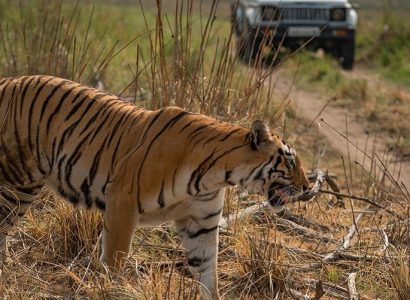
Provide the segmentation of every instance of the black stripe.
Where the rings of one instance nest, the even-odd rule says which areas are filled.
[[[180,129],[179,133],[183,133],[181,132],[183,131],[187,128],[193,123],[195,122],[199,122],[199,120],[192,120],[190,121],[185,125],[184,126],[182,129]]]
[[[190,239],[193,239],[198,237],[204,234],[205,234],[209,233],[218,229],[218,226],[214,226],[214,227],[207,229],[209,228],[203,228],[193,233],[191,232],[187,232]]]
[[[199,182],[201,175],[203,167],[213,156],[215,152],[215,150],[196,168],[192,173],[190,179],[188,183],[187,190],[188,194],[192,196],[193,194],[191,186],[192,186],[192,181],[193,183],[195,179],[195,184],[196,194],[200,193],[199,192]]]
[[[253,151],[257,151],[258,149],[258,148],[253,138],[253,135],[250,131],[246,136],[246,142],[247,140],[250,144],[251,148]]]
[[[155,136],[151,141],[148,146],[140,165],[140,167],[138,171],[137,184],[137,199],[140,209],[140,181],[142,169],[148,155],[153,144],[165,131],[173,126],[184,116],[190,114],[186,111],[181,111],[183,112],[180,112],[174,117],[166,123],[163,127]]]
[[[11,178],[12,175],[9,175],[7,171],[6,171],[4,166],[3,166],[0,161],[0,169],[1,173],[0,174],[2,174],[5,180],[9,183],[16,186],[17,182],[16,180]]]
[[[52,89],[51,93],[47,96],[43,103],[40,114],[40,121],[42,120],[45,112],[46,108],[47,107],[50,100],[54,95],[57,91],[58,90],[63,86],[69,82],[70,81],[64,80],[62,81]]]
[[[44,88],[53,78],[51,77],[49,78],[47,78],[39,87],[35,94],[35,95],[30,104],[29,112],[28,117],[28,125],[27,132],[32,132],[33,128],[34,128],[31,123],[32,123],[33,113],[34,108],[35,104],[39,97],[39,95]],[[31,141],[31,134],[29,134],[29,147],[32,152],[33,150],[33,145]]]
[[[76,105],[72,107],[71,111],[67,114],[64,121],[66,122],[67,121],[76,113],[83,104],[87,103],[87,102],[84,101],[89,97],[88,95],[84,95],[81,99]],[[88,102],[88,107],[87,105],[86,112],[92,104],[91,100],[90,102]],[[79,120],[78,118],[77,122]]]
[[[214,200],[217,196],[219,192],[219,190],[216,191],[204,194],[196,195],[195,197],[195,201],[207,202],[208,201]]]
[[[86,125],[85,125],[83,129],[79,134],[80,135],[82,135],[85,131],[89,129],[92,124],[96,122],[95,121],[98,117],[100,113],[103,113],[108,110],[111,106],[115,105],[115,103],[108,104],[108,103],[102,107],[98,107],[97,110],[97,111],[93,116],[89,118],[89,120]]]
[[[92,165],[90,170],[89,177],[89,185],[91,186],[97,173],[99,164],[104,147],[105,146],[104,143],[103,143],[98,151],[94,157]]]
[[[249,181],[251,177],[252,178],[253,178],[253,174],[266,163],[262,162],[260,164],[253,168],[249,174],[247,174],[249,175],[241,179],[240,180],[240,185],[243,186],[245,182]]]
[[[25,96],[29,87],[35,78],[36,77],[32,76],[29,81],[25,85],[21,94],[20,101],[20,118],[22,118],[23,107]]]
[[[236,150],[248,145],[248,143],[237,146],[236,146],[226,151],[220,155],[218,156],[210,163],[209,164],[206,169],[202,170],[202,172],[198,174],[196,174],[195,188],[199,193],[199,184],[201,179],[217,162],[219,160],[225,156]],[[190,188],[190,184],[193,177],[194,173],[192,173],[188,188]],[[188,193],[192,191],[188,190]],[[200,169],[197,169],[195,172]],[[213,157],[213,152],[212,155]]]
[[[233,171],[226,171],[225,174],[225,182],[231,185],[235,185],[234,183],[230,181],[230,177]]]
[[[178,169],[179,169],[178,166],[177,166],[174,171],[172,181],[172,193],[174,197],[176,196],[175,192],[175,188],[176,176]]]
[[[161,189],[158,197],[157,201],[160,207],[163,208],[165,204],[164,195],[164,190],[163,192],[164,186],[164,181],[162,181]]]
[[[222,208],[217,211],[209,214],[203,218],[204,220],[209,219],[213,217],[218,216],[221,214],[222,210]]]
[[[34,185],[30,187],[15,187],[15,189],[19,192],[31,195],[36,195],[38,192],[43,186],[44,185]]]
[[[60,111],[65,99],[74,92],[72,90],[79,86],[75,86],[73,87],[72,87],[67,91],[63,94],[57,106],[54,110],[50,115],[47,121],[47,127],[46,131],[48,134],[50,127],[51,123],[53,119],[58,113]],[[79,91],[74,98],[75,99],[79,97],[80,97],[82,91]]]
[[[4,96],[6,92],[9,85],[15,81],[11,80],[8,82],[2,87],[2,91],[0,95],[0,103],[2,103],[4,98]]]
[[[73,195],[68,193],[61,188],[63,187],[58,187],[57,191],[62,197],[70,201],[72,204],[77,205],[79,201],[79,197],[77,195]]]
[[[28,201],[19,199],[19,198],[14,195],[9,195],[9,193],[7,193],[3,192],[2,194],[1,192],[1,196],[6,200],[17,206],[23,205],[27,205],[32,203],[32,201]]]
[[[85,201],[87,208],[91,208],[92,204],[92,199],[90,195],[90,187],[87,181],[87,178],[86,178],[81,185],[81,190],[83,193]]]
[[[121,128],[123,129],[121,133],[118,138],[118,140],[115,147],[113,153],[112,151],[111,164],[111,169],[114,170],[114,166],[116,161],[117,153],[119,149],[119,147],[122,143],[122,138],[125,133],[129,131],[130,128]],[[128,116],[124,121],[125,124],[128,119]]]
[[[67,154],[63,155],[61,159],[59,160],[57,168],[57,177],[59,182],[61,182],[62,176],[62,167],[63,163],[67,156],[65,155]]]
[[[89,142],[89,144],[93,143],[94,140],[97,136],[100,131],[104,126],[107,128],[109,128],[111,124],[115,117],[114,115],[113,117],[109,123],[107,123],[109,117],[110,119],[111,115],[109,112],[106,117],[101,121],[99,121],[99,126],[93,129],[93,134]],[[102,115],[103,116],[105,112],[105,110]],[[107,137],[104,138],[107,139]]]
[[[202,144],[205,145],[215,140],[223,134],[221,133],[217,133],[217,134],[211,137]]]
[[[192,136],[197,134],[202,130],[209,126],[210,125],[212,124],[207,125],[209,124],[206,124],[198,127],[193,131],[189,133],[188,138],[192,139],[191,140],[193,139]]]
[[[273,169],[276,171],[277,171],[277,168],[281,162],[281,156],[278,156],[275,162]]]
[[[80,141],[77,145],[77,146],[68,160],[65,166],[65,181],[69,188],[74,191],[78,193],[71,183],[71,174],[73,166],[76,162],[81,156],[81,152],[80,150],[83,145],[89,137],[90,133]]]
[[[69,138],[76,127],[77,125],[77,123],[73,123],[72,125],[65,130],[61,136],[61,138],[58,147],[56,155],[57,157],[62,150],[65,144],[66,139]]]
[[[27,164],[25,162],[25,156],[26,156],[23,152],[23,146],[21,142],[20,135],[19,136],[20,127],[18,123],[17,123],[19,119],[17,116],[17,111],[18,105],[17,101],[12,102],[13,105],[14,103],[14,113],[12,117],[12,118],[14,125],[14,131],[15,141],[16,145],[12,148],[17,148],[18,162],[16,162],[16,166],[20,164],[23,171],[24,172],[21,172],[19,167],[18,171],[24,178],[24,174],[28,175],[29,181],[32,182],[33,178],[29,169],[28,168]],[[15,84],[13,90],[11,98],[12,99],[18,97],[15,97],[17,84]],[[24,77],[21,81],[20,83],[24,84],[24,81],[28,79],[28,77]],[[20,95],[20,101],[22,101],[22,97]]]
[[[106,207],[106,205],[101,199],[97,198],[96,197],[95,202],[96,204],[99,209],[104,211]]]
[[[200,258],[195,256],[188,259],[188,265],[191,267],[199,267],[204,264],[210,261],[210,257],[206,257]]]
[[[15,159],[11,154],[8,149],[6,144],[3,139],[3,135],[0,135],[1,144],[3,145],[2,149],[7,162],[7,166],[5,166],[9,172],[13,176],[15,181],[19,183],[21,185],[23,185],[23,175],[16,164],[15,163]]]
[[[225,137],[218,141],[222,142],[226,140],[232,135],[237,132],[241,130],[240,128],[236,128],[238,129],[231,130]]]
[[[107,149],[110,146],[113,139],[119,127],[123,121],[126,116],[127,116],[126,114],[122,114],[120,118],[115,124],[110,133],[109,139],[107,145]]]
[[[272,156],[270,156],[270,158],[267,163],[266,162],[254,177],[253,179],[255,180],[260,179],[262,179],[263,175],[264,168],[269,165],[272,161],[274,157]]]

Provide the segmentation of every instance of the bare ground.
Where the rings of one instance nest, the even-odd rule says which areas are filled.
[[[366,120],[361,121],[354,112],[338,106],[334,106],[330,103],[332,100],[332,90],[325,94],[305,90],[295,86],[292,79],[281,70],[271,75],[275,77],[276,87],[276,91],[279,97],[287,98],[296,110],[297,114],[308,120],[312,127],[318,128],[320,133],[329,141],[330,145],[336,149],[345,157],[364,165],[368,170],[371,166],[371,155],[373,146],[376,156],[374,160],[379,168],[388,170],[401,186],[404,185],[410,188],[410,161],[401,160],[392,153],[388,152],[386,146],[387,136],[377,135],[368,132],[366,124]],[[389,88],[390,83],[388,83],[376,75],[362,69],[351,72],[352,77],[358,79],[366,79],[371,88]]]

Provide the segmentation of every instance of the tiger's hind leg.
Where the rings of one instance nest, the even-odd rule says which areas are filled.
[[[197,202],[198,205],[194,215],[175,222],[176,228],[182,240],[182,246],[188,250],[188,265],[194,276],[200,283],[201,299],[210,299],[215,300],[220,299],[218,288],[217,268],[218,246],[218,241],[219,221],[221,216],[223,203],[223,190],[215,198],[201,203],[200,199]]]
[[[5,261],[8,256],[7,242],[7,238],[8,234],[13,228],[16,223],[27,211],[30,207],[35,198],[35,196],[14,191],[1,187],[0,190],[0,263]]]

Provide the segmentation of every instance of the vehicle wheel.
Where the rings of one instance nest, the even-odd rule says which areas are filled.
[[[355,46],[355,41],[356,40],[352,39],[344,42],[343,43],[340,47],[340,63],[343,69],[347,70],[351,70],[352,69],[354,64]]]
[[[237,53],[238,57],[242,59],[245,63],[250,64],[256,59],[257,59],[261,51],[263,45],[262,43],[263,39],[257,35],[257,31],[250,29],[246,21],[244,23],[243,30],[237,38]]]

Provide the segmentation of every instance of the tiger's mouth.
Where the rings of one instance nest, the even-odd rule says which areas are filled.
[[[291,201],[296,192],[296,191],[295,187],[278,183],[274,183],[269,187],[268,194],[268,202],[274,207],[278,206],[282,206]]]

